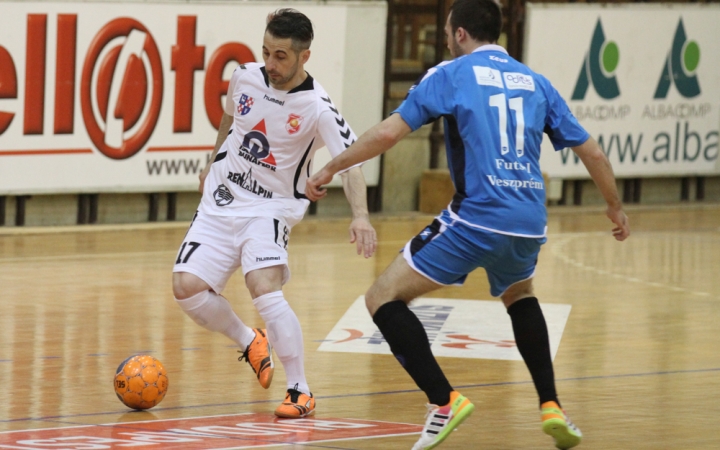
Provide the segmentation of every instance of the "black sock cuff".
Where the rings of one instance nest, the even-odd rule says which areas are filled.
[[[539,300],[535,297],[526,297],[515,302],[507,309],[507,313],[511,316],[522,313],[531,309],[539,308]]]
[[[409,309],[406,303],[401,300],[395,300],[384,304],[378,309],[372,317],[374,323],[382,330],[384,325],[388,324],[393,321],[393,317],[397,314]]]

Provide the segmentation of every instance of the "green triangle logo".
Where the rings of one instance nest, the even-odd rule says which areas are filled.
[[[697,77],[695,73],[700,61],[700,49],[698,44],[694,41],[687,39],[682,19],[681,17],[677,27],[670,52],[666,59],[662,69],[660,78],[654,95],[654,99],[662,99],[666,98],[672,84],[674,84],[679,93],[686,98],[691,98],[699,95],[701,91]]]
[[[618,84],[614,73],[619,64],[619,48],[615,42],[606,40],[601,21],[598,19],[592,38],[589,50],[584,59],[571,99],[576,100],[583,100],[591,84],[599,96],[605,99],[614,99],[620,95]]]

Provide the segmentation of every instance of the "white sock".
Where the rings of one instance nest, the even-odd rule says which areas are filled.
[[[208,290],[206,290],[186,299],[175,299],[183,311],[198,324],[211,331],[220,332],[232,340],[243,350],[252,342],[255,337],[255,331],[249,327],[245,325],[235,313],[227,300],[223,297]]]
[[[301,392],[309,395],[310,391],[304,374],[304,355],[302,330],[298,318],[283,296],[282,290],[263,295],[254,299],[254,303],[267,328],[268,338],[283,366],[287,376],[287,388],[295,388]]]

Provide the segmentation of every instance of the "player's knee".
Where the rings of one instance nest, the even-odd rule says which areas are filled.
[[[279,290],[276,286],[271,283],[260,282],[248,287],[248,291],[249,290],[252,298],[255,299]]]
[[[365,293],[365,303],[368,310],[371,316],[374,316],[375,312],[385,303],[387,302],[381,294],[379,289],[374,285]]]
[[[274,276],[254,275],[256,276],[246,277],[246,285],[253,299],[282,290],[282,285],[281,278]]]
[[[173,294],[176,299],[182,300],[193,296],[202,291],[210,289],[209,285],[193,274],[182,272],[175,272],[173,275]]]
[[[534,296],[533,281],[531,278],[513,284],[506,289],[500,296],[506,308],[509,308],[512,304],[521,299]]]
[[[535,296],[532,289],[524,289],[519,291],[507,292],[507,291],[500,296],[506,308],[508,308],[513,304],[518,301],[522,299]]]
[[[246,285],[253,299],[256,299],[261,296],[282,290],[285,266],[279,265],[264,268],[252,270],[245,275],[245,279]]]

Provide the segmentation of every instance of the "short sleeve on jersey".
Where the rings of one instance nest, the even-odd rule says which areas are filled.
[[[548,83],[549,88],[547,94],[549,111],[546,120],[545,133],[547,134],[556,150],[560,150],[567,147],[574,147],[582,144],[591,136],[579,123],[568,107],[567,104],[554,87]]]
[[[339,155],[357,139],[349,124],[342,116],[339,112],[335,113],[330,109],[321,112],[318,121],[318,131],[321,137],[333,158]]]
[[[224,110],[227,115],[233,116],[235,111],[235,106],[233,98],[233,92],[235,91],[238,81],[244,70],[243,66],[238,66],[234,71],[229,82],[228,89],[225,101],[225,106]]]
[[[228,86],[227,95],[226,93],[224,112],[229,115],[234,115],[234,108],[233,93],[236,87],[239,70],[239,68],[236,68],[232,75],[231,79]]]
[[[452,82],[449,77],[447,70],[433,68],[434,73],[429,73],[414,89],[410,91],[406,99],[393,113],[398,113],[413,131],[418,129],[422,126],[435,120],[443,115],[452,113],[452,93],[454,90],[450,88]]]

